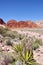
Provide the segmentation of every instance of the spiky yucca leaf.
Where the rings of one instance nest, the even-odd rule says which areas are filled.
[[[23,53],[23,58],[26,62],[28,59],[28,51],[25,51],[25,53]]]
[[[23,59],[26,61],[33,59],[32,58],[32,54],[30,50],[30,53],[26,50],[23,55]]]
[[[22,52],[23,51],[23,47],[21,43],[18,44],[13,47],[13,49],[17,52]]]

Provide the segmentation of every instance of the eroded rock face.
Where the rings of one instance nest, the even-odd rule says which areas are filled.
[[[41,27],[37,24],[29,20],[27,21],[18,21],[18,22],[15,20],[9,20],[7,23],[7,25],[0,17],[0,26],[4,25],[5,27],[12,28],[39,28]]]
[[[39,26],[35,23],[31,21],[21,21],[17,22],[16,20],[10,20],[9,22],[8,20],[7,26],[10,28],[39,28],[41,26]]]
[[[0,18],[0,24],[2,24],[2,25],[6,23]]]
[[[33,28],[40,28],[40,26],[35,23],[31,21],[26,21],[26,22],[28,26],[26,27]]]
[[[7,22],[7,26],[10,28],[16,28],[17,26],[17,21],[15,20],[11,20]]]

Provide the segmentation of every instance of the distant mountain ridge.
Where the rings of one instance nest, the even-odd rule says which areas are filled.
[[[27,28],[25,27],[30,28],[39,28],[41,26],[39,26],[35,23],[29,20],[30,21],[18,21],[18,22],[15,20],[11,20],[7,22],[7,26],[10,28]]]
[[[25,21],[18,21],[18,22],[15,20],[9,20],[6,24],[3,20],[3,19],[0,18],[0,25],[3,25],[8,27],[9,28],[41,28],[41,26],[36,22],[32,22],[31,20]]]
[[[43,20],[38,20],[36,21],[35,22],[35,23],[43,28]]]

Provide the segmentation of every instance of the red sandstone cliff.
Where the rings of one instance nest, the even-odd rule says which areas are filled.
[[[9,20],[6,24],[0,17],[0,24],[3,25],[4,25],[9,28],[39,28],[41,27],[37,24],[29,20],[30,21],[21,21],[17,22],[16,20]]]
[[[26,28],[24,27],[31,28],[39,28],[40,26],[35,23],[31,21],[21,21],[17,22],[16,20],[11,20],[7,22],[7,26],[10,28]]]

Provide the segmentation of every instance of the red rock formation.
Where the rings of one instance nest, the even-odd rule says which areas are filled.
[[[11,20],[7,22],[7,26],[10,28],[26,28],[24,27],[31,28],[39,28],[41,26],[39,26],[35,23],[31,21],[21,21],[17,22],[16,20]]]
[[[11,20],[7,22],[7,26],[10,28],[16,28],[17,26],[17,21],[15,20]]]
[[[40,26],[35,23],[31,21],[26,21],[27,25],[27,27],[32,28],[40,28]]]
[[[3,25],[6,23],[0,18],[0,24]]]
[[[29,20],[30,21],[21,21],[17,22],[16,20],[9,20],[7,23],[7,25],[0,17],[0,25],[4,25],[5,27],[12,28],[40,28],[41,26]]]
[[[27,25],[25,21],[19,21],[18,23],[18,27],[22,28],[27,27]]]

